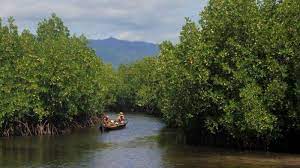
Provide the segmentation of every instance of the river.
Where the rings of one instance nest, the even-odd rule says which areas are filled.
[[[71,134],[52,136],[19,137],[5,138],[0,138],[0,168],[28,167],[41,168],[79,168],[83,167],[94,168],[117,168],[121,167],[128,168],[184,168],[182,167],[191,168],[195,167],[204,168],[256,168],[260,167],[267,168],[293,168],[300,167],[300,155],[280,154],[260,152],[243,152],[219,148],[205,147],[193,147],[176,142],[182,141],[181,137],[177,135],[174,130],[165,129],[163,123],[157,118],[142,114],[127,114],[129,122],[125,129],[113,131],[101,134],[97,128],[90,128],[74,130]]]

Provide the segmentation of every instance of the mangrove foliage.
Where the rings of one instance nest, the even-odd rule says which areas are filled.
[[[244,146],[254,146],[258,144],[267,145],[280,139],[284,139],[291,133],[299,132],[300,71],[300,1],[292,0],[279,1],[275,0],[210,0],[208,6],[201,12],[199,21],[195,22],[187,18],[179,37],[179,42],[175,44],[167,41],[163,42],[160,47],[160,53],[157,57],[149,58],[119,68],[119,75],[126,87],[121,92],[117,98],[136,107],[142,107],[146,109],[159,109],[165,121],[171,126],[183,129],[194,134],[221,134],[235,142],[239,143]]]
[[[87,125],[91,125],[103,111],[105,105],[109,104],[113,98],[109,93],[114,82],[112,69],[109,65],[105,65],[95,54],[93,50],[87,47],[87,39],[83,36],[79,36],[71,35],[67,27],[65,27],[61,19],[53,14],[50,18],[42,20],[37,27],[36,33],[33,34],[27,30],[19,33],[13,18],[9,18],[6,24],[0,20],[0,136],[21,135],[56,134],[74,126]]]

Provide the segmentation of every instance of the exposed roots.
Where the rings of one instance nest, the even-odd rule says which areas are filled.
[[[33,123],[20,121],[16,121],[12,123],[6,123],[0,132],[0,136],[6,136],[4,137],[15,136],[24,136],[45,135],[52,135],[63,134],[69,132],[71,132],[72,129],[77,128],[81,128],[94,126],[100,123],[100,118],[96,116],[91,116],[93,117],[82,117],[84,118],[79,117],[70,122],[65,122],[61,123],[55,122],[48,122],[50,121],[46,120],[43,122]]]

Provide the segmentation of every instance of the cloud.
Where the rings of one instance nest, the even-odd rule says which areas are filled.
[[[65,24],[70,28],[71,32],[78,34],[84,34],[89,38],[104,38],[112,36],[129,40],[140,40],[156,42],[160,42],[163,40],[169,40],[176,41],[178,35],[182,25],[184,24],[184,17],[193,17],[197,16],[199,12],[206,5],[208,0],[83,0],[12,0],[1,0],[0,12],[0,16],[5,18],[9,16],[15,17],[17,25],[22,29],[28,28],[32,31],[36,29],[37,23],[42,19],[48,17],[51,13],[55,13],[64,20]]]

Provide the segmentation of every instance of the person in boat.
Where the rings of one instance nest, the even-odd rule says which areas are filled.
[[[110,119],[108,115],[106,114],[104,114],[103,117],[103,125],[106,126],[110,125]]]
[[[118,116],[117,120],[120,124],[124,124],[125,122],[125,117],[123,113],[124,112],[120,112]]]

